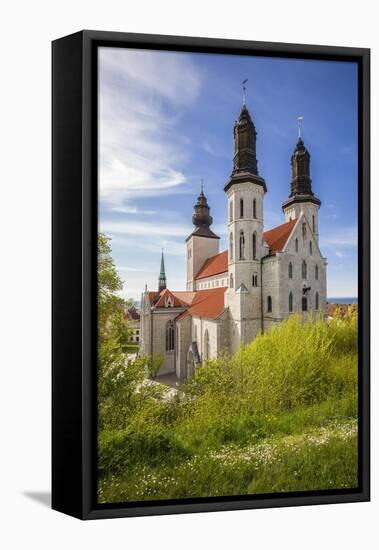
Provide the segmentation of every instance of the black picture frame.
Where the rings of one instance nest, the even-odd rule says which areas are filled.
[[[52,324],[52,508],[81,519],[89,519],[289,506],[368,501],[370,497],[370,49],[307,45],[94,31],[85,30],[52,42],[52,157],[53,209]],[[97,199],[97,48],[102,45],[183,51],[358,62],[359,84],[358,242],[359,354],[359,488],[355,489],[299,493],[165,501],[100,505],[96,503],[96,267]]]

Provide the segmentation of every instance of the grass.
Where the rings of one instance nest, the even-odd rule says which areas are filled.
[[[112,502],[319,490],[357,487],[357,313],[350,312],[343,321],[335,318],[329,326],[320,319],[310,319],[305,323],[295,316],[240,350],[235,357],[225,357],[207,363],[199,369],[194,377],[182,386],[177,399],[169,402],[140,395],[132,405],[128,404],[128,413],[123,424],[105,423],[99,435],[99,477],[98,502]]]

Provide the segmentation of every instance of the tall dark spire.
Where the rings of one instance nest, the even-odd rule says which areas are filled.
[[[315,196],[312,190],[312,181],[310,175],[310,154],[306,147],[302,138],[300,128],[297,142],[291,158],[291,163],[292,175],[289,199],[283,204],[283,207],[287,206],[293,202],[303,202],[308,201],[320,205],[321,201]]]
[[[234,126],[234,155],[232,176],[241,173],[248,173],[258,175],[258,168],[256,156],[256,139],[257,133],[255,127],[245,103],[244,103],[242,107],[240,115]]]
[[[210,228],[212,224],[213,220],[212,216],[210,214],[210,208],[208,204],[207,199],[203,191],[203,184],[202,184],[200,193],[194,206],[194,213],[192,217],[192,222],[195,227],[194,231],[190,234],[187,240],[193,235],[205,237],[220,239]]]
[[[312,183],[310,176],[310,155],[304,144],[303,139],[299,137],[295,148],[291,158],[292,175],[291,186],[291,196],[302,194],[305,195],[313,195],[311,183]]]
[[[159,293],[167,287],[166,282],[165,266],[164,261],[164,257],[163,250],[162,248],[161,260],[161,264],[159,278],[158,291]]]
[[[234,149],[233,168],[231,176],[225,185],[224,190],[227,191],[233,183],[251,182],[255,184],[263,186],[266,192],[266,185],[264,179],[259,176],[258,167],[258,163],[256,155],[256,144],[257,132],[253,121],[247,108],[246,104],[245,85],[244,91],[242,108],[238,120],[235,122],[233,131],[234,137]]]

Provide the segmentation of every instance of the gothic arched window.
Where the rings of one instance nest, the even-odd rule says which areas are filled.
[[[244,232],[242,231],[240,231],[239,244],[239,258],[240,260],[244,260],[245,258],[245,239]]]
[[[240,200],[240,218],[243,218],[244,216],[244,202],[242,198]]]
[[[258,276],[255,272],[252,276],[252,285],[253,287],[257,287],[258,285]]]
[[[209,334],[207,329],[206,328],[204,335],[204,350],[203,355],[205,360],[209,359],[210,355],[210,349]]]
[[[305,261],[306,260],[303,260],[302,265],[302,279],[307,279],[307,265]]]
[[[166,351],[170,351],[174,350],[174,342],[175,328],[173,320],[169,320],[166,325]]]
[[[256,204],[256,200],[254,197],[253,202],[253,218],[256,219],[257,217]]]
[[[296,237],[295,242],[295,250],[297,254],[298,252],[298,240]]]
[[[272,312],[272,298],[273,297],[269,296],[267,298],[267,312],[270,313]]]
[[[315,232],[315,217],[316,216],[312,215],[312,228],[314,234]]]
[[[256,259],[257,255],[257,249],[256,240],[257,240],[256,236],[256,232],[253,233],[252,242],[252,249],[253,259]]]
[[[313,251],[312,241],[310,241],[309,244],[309,254],[312,255]]]
[[[289,294],[288,302],[288,306],[289,312],[293,312],[293,297],[292,290]]]
[[[230,204],[230,221],[233,221],[233,202],[231,199]]]
[[[307,311],[308,307],[307,306],[307,298],[308,297],[304,296],[302,298],[302,310],[303,312]]]
[[[230,288],[233,288],[234,286],[234,282],[233,275],[231,272],[230,277]]]
[[[315,309],[318,310],[319,308],[319,296],[318,292],[316,292],[315,297]]]
[[[315,280],[318,280],[319,276],[319,271],[317,263],[315,266]]]
[[[292,262],[290,262],[288,266],[288,278],[292,279],[293,277],[293,269]]]
[[[230,251],[229,255],[230,257],[230,261],[234,260],[233,259],[233,233],[230,233]]]

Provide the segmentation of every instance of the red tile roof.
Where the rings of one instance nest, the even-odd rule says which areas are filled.
[[[193,299],[195,295],[195,292],[177,291],[170,291],[169,289],[165,289],[158,294],[157,292],[151,291],[148,292],[148,296],[150,304],[156,307],[166,307],[166,299],[171,297],[174,307],[187,307],[191,304]]]
[[[226,250],[206,260],[201,268],[197,274],[195,278],[200,279],[212,276],[223,273],[228,271],[228,251]]]
[[[139,313],[134,306],[132,306],[125,312],[125,316],[130,320],[139,321],[140,319],[140,315]]]
[[[225,308],[224,303],[224,294],[227,289],[223,287],[221,288],[196,291],[191,305],[188,310],[180,314],[176,319],[177,321],[189,315],[209,318],[214,319],[218,317],[222,314]]]
[[[276,227],[268,231],[264,232],[263,236],[265,241],[268,245],[270,249],[270,254],[273,254],[277,252],[282,251],[296,223],[297,219],[295,219],[290,221]]]
[[[335,314],[342,318],[346,315],[347,312],[350,308],[353,312],[354,311],[358,309],[358,305],[356,304],[341,304],[327,303],[327,312],[328,316],[333,317]]]

